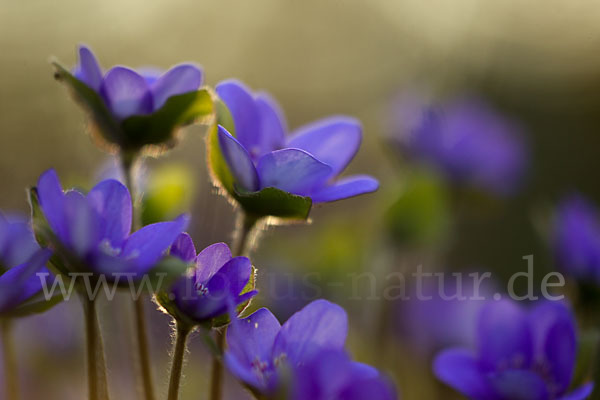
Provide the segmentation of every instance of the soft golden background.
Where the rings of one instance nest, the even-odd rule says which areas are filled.
[[[534,217],[570,190],[579,190],[600,201],[599,169],[600,95],[600,5],[597,1],[445,0],[311,0],[199,1],[169,0],[104,1],[0,0],[0,208],[6,211],[27,212],[24,187],[34,184],[42,171],[53,166],[66,183],[90,182],[106,157],[85,134],[83,114],[54,79],[48,60],[53,55],[67,65],[75,64],[75,46],[82,42],[92,47],[105,68],[117,63],[133,66],[154,65],[165,67],[185,60],[200,62],[210,86],[228,77],[237,77],[252,87],[268,90],[281,102],[291,128],[330,114],[350,114],[364,121],[364,144],[349,171],[370,173],[381,179],[382,189],[376,194],[314,209],[312,225],[277,228],[268,232],[253,262],[269,271],[284,269],[342,276],[349,271],[368,270],[377,258],[383,213],[400,191],[409,166],[398,160],[382,141],[389,132],[390,101],[399,91],[424,86],[443,94],[470,92],[482,95],[525,127],[531,155],[530,168],[522,194],[508,201],[459,212],[451,240],[442,254],[445,266],[461,268],[477,265],[497,271],[501,277],[521,266],[522,255],[535,254],[543,271],[547,253],[535,230]],[[24,320],[19,346],[29,398],[78,399],[84,383],[77,304],[64,304],[40,321]],[[204,164],[204,146],[201,127],[190,127],[180,147],[154,163],[175,162],[186,165],[194,175],[193,232],[199,248],[212,242],[229,240],[233,217],[232,208],[212,191]],[[116,398],[132,398],[132,363],[126,355],[129,344],[127,335],[117,330],[128,326],[126,304],[105,306],[105,339],[110,350],[109,363]],[[399,344],[388,351],[397,354],[381,364],[400,385],[404,399],[436,398],[426,362],[403,356]],[[361,361],[376,362],[375,345],[368,334],[369,307],[348,301],[352,328],[351,343]],[[205,399],[208,367],[197,342],[189,359],[182,398]],[[158,317],[155,329],[156,377],[162,393],[166,382],[168,342],[167,318]],[[44,344],[50,326],[60,345]],[[328,289],[330,299],[344,299],[343,290]],[[75,317],[64,316],[72,308]]]

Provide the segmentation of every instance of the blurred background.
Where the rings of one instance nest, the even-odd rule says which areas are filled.
[[[89,44],[105,68],[115,64],[167,67],[185,60],[202,64],[207,84],[214,85],[224,78],[237,77],[253,88],[267,90],[282,104],[290,130],[333,113],[357,116],[364,124],[364,144],[346,173],[370,173],[382,182],[378,193],[313,208],[311,224],[269,228],[252,260],[259,270],[259,305],[270,305],[281,321],[318,296],[343,304],[350,313],[350,346],[358,360],[380,366],[398,385],[404,399],[452,398],[430,374],[430,358],[441,345],[434,334],[449,331],[455,319],[436,325],[420,324],[419,311],[406,304],[378,299],[385,287],[384,274],[414,271],[419,264],[430,270],[492,271],[500,288],[512,273],[526,269],[522,256],[534,254],[537,280],[553,268],[552,254],[543,238],[550,211],[564,195],[577,191],[599,202],[600,141],[600,3],[593,2],[493,0],[427,1],[408,0],[202,1],[20,1],[0,0],[0,209],[14,213],[28,213],[24,188],[34,184],[43,170],[54,166],[67,186],[90,187],[109,161],[86,133],[83,113],[54,78],[48,60],[53,55],[65,65],[75,65],[77,43]],[[404,128],[397,96],[424,91],[435,101],[448,102],[460,95],[475,96],[516,125],[527,159],[517,191],[505,196],[458,185],[434,167],[415,162],[397,142]],[[42,316],[19,320],[17,345],[27,399],[80,399],[85,388],[81,311],[74,298]],[[205,167],[204,129],[196,125],[187,129],[179,147],[159,159],[148,160],[148,193],[171,192],[173,207],[193,212],[191,232],[199,249],[216,241],[230,241],[235,214],[230,204],[214,192]],[[103,327],[114,398],[135,398],[133,361],[130,354],[128,302],[102,304]],[[184,399],[207,399],[210,364],[199,338],[193,338],[182,390]],[[150,305],[155,376],[162,395],[166,392],[170,338],[169,320]],[[351,276],[370,271],[377,279],[376,293],[356,293]],[[226,389],[231,399],[245,398],[243,392],[231,378]]]

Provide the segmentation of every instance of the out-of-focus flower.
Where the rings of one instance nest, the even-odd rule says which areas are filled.
[[[559,207],[556,216],[553,241],[558,262],[563,271],[578,279],[585,280],[590,279],[596,283],[600,282],[600,219],[596,208],[584,198],[578,195],[574,195],[564,200]]]
[[[46,239],[61,260],[52,264],[62,273],[68,275],[72,272],[90,272],[96,276],[103,274],[108,281],[119,278],[119,274],[131,274],[137,280],[154,268],[174,241],[187,225],[189,217],[183,216],[169,222],[162,222],[146,226],[131,234],[132,206],[130,194],[126,187],[116,180],[106,180],[99,183],[86,195],[76,190],[63,191],[55,170],[50,170],[42,174],[38,182],[37,191],[39,202],[45,221],[37,221],[37,233]]]
[[[16,219],[5,216],[0,211],[0,272],[4,272],[6,269],[18,266],[29,260],[34,253],[39,249],[30,226],[26,221],[17,217]]]
[[[360,398],[360,385],[353,385],[363,382],[366,388],[377,385],[387,385],[382,382],[375,384],[374,380],[380,379],[376,371],[369,367],[350,361],[344,351],[348,327],[346,313],[341,307],[324,300],[316,300],[295,314],[282,326],[271,312],[264,308],[257,311],[248,317],[234,322],[230,327],[227,334],[228,349],[224,356],[225,363],[231,372],[253,391],[268,397],[291,389],[293,399],[333,399]],[[323,368],[327,363],[337,369]],[[346,393],[350,397],[343,397]]]
[[[171,96],[196,91],[202,84],[202,71],[198,66],[191,64],[180,64],[163,73],[157,69],[145,69],[138,72],[132,69],[121,66],[114,66],[104,73],[101,68],[95,56],[90,49],[85,46],[79,46],[79,62],[74,71],[74,76],[101,95],[105,103],[115,117],[120,120],[124,119],[133,115],[145,115],[156,111],[162,107]]]
[[[473,285],[459,284],[457,280],[450,278],[441,282],[437,279],[424,280],[418,294],[413,287],[408,300],[405,300],[396,308],[398,312],[397,329],[404,337],[403,342],[407,343],[410,348],[415,350],[421,355],[430,357],[438,351],[449,346],[469,346],[474,344],[476,339],[475,329],[480,311],[491,298],[492,292],[491,288],[485,285],[478,288],[478,293],[475,293]]]
[[[35,241],[32,231],[27,223],[19,219],[11,221],[0,212],[0,316],[9,316],[30,300],[42,290],[42,283],[37,273],[48,274],[46,265],[51,254],[50,250],[41,250]]]
[[[123,66],[115,66],[104,72],[91,50],[84,46],[79,46],[79,61],[71,73],[57,63],[53,63],[57,70],[56,76],[64,82],[73,92],[76,98],[90,114],[92,121],[103,139],[126,152],[135,152],[147,145],[172,146],[176,129],[202,116],[212,115],[212,102],[208,93],[204,90],[199,90],[203,79],[202,70],[198,66],[188,63],[176,65],[164,73],[156,68],[144,68],[137,71]]]
[[[292,400],[363,400],[369,398],[380,400],[395,400],[397,396],[394,389],[387,380],[382,377],[377,370],[369,366],[352,361],[345,351],[327,350],[321,352],[308,362],[297,367],[294,372],[291,393],[288,398]]]
[[[568,393],[575,368],[577,349],[577,339],[575,323],[568,307],[562,303],[546,301],[537,304],[530,310],[526,310],[514,302],[507,300],[490,303],[481,311],[477,328],[478,342],[476,351],[463,348],[457,348],[446,350],[439,354],[434,362],[434,372],[439,379],[473,400],[486,400],[490,399],[507,400],[519,399],[536,400],[548,400],[552,399],[573,400],[585,399],[592,392],[593,383],[585,384]]]
[[[337,180],[338,175],[343,171],[358,151],[362,137],[362,127],[357,120],[347,117],[331,117],[300,128],[288,137],[285,120],[276,102],[265,93],[254,94],[240,82],[231,80],[217,84],[216,92],[227,107],[231,119],[227,125],[221,115],[215,146],[217,150],[211,153],[211,163],[213,172],[225,189],[245,207],[257,207],[246,203],[243,195],[256,194],[268,188],[275,188],[286,193],[311,199],[313,203],[330,202],[375,191],[379,184],[374,178],[364,175],[351,176]],[[262,212],[267,215],[279,216],[275,205],[271,208],[264,206]],[[218,164],[219,159],[226,165]]]
[[[492,193],[504,195],[513,193],[522,179],[526,165],[526,151],[520,135],[520,128],[512,121],[500,115],[481,100],[470,98],[458,98],[446,104],[429,104],[417,95],[401,97],[393,112],[396,114],[394,130],[399,134],[393,137],[410,156],[432,165],[453,181],[479,188]]]
[[[23,305],[42,290],[41,278],[36,274],[45,272],[45,266],[51,255],[51,251],[40,249],[26,262],[15,267],[9,269],[0,276],[0,316],[7,314]]]
[[[258,293],[254,288],[253,266],[247,257],[232,257],[229,247],[223,243],[217,243],[207,247],[197,255],[193,241],[186,233],[180,235],[171,248],[170,253],[188,263],[196,263],[193,271],[175,282],[169,291],[158,295],[157,300],[166,311],[177,320],[185,323],[190,326],[202,324],[219,325],[225,321],[214,320],[228,313],[231,307],[246,306],[250,299]]]

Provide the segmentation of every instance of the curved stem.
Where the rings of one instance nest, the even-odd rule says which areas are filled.
[[[9,319],[0,321],[1,327],[3,358],[5,378],[5,392],[7,400],[16,400],[19,398],[18,375],[18,371],[15,351],[12,332],[13,333],[11,321]]]
[[[88,400],[109,400],[104,353],[104,348],[99,325],[96,308],[95,300],[89,299],[86,295],[82,295],[82,300],[84,313],[86,340],[87,362],[88,388]]]
[[[141,379],[144,397],[147,400],[154,400],[155,398],[149,351],[148,346],[147,324],[143,304],[143,297],[133,299],[134,305],[135,335],[135,339],[137,347],[137,360],[139,364],[138,370],[141,375]],[[135,231],[139,229],[141,225],[141,218],[135,184],[134,168],[138,157],[138,153],[122,153],[121,158],[122,168],[125,179],[126,186],[128,187],[132,200],[133,209],[132,218],[132,230]]]
[[[191,330],[186,326],[178,322],[176,328],[176,336],[174,346],[168,394],[168,400],[178,400],[179,390],[186,348],[186,344],[187,338]]]
[[[221,361],[221,357],[224,352],[226,331],[226,327],[222,331],[216,330],[215,333],[216,337],[216,341],[219,353],[219,357],[213,355],[212,370],[211,383],[210,396],[210,400],[220,400],[222,396],[222,389],[223,367]]]

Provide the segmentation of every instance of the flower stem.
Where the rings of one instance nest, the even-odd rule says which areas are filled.
[[[226,331],[226,327],[221,331],[215,329],[216,341],[220,356],[213,356],[212,369],[211,383],[210,396],[210,400],[220,400],[222,396],[222,388],[223,368],[222,363],[220,358],[224,352]]]
[[[232,254],[235,256],[247,256],[250,251],[250,245],[253,238],[254,229],[258,221],[256,217],[249,215],[243,211],[239,211],[236,223],[236,230],[234,236],[234,241],[232,247]]]
[[[109,399],[103,343],[100,331],[96,307],[95,300],[89,298],[84,294],[82,297],[85,323],[87,362],[88,388],[88,400],[107,400]]]
[[[250,244],[253,238],[253,232],[258,220],[256,217],[248,214],[240,210],[236,222],[236,230],[234,236],[234,242],[232,245],[232,252],[233,256],[247,256],[250,251]],[[212,373],[210,389],[210,400],[220,400],[222,396],[222,391],[223,369],[221,358],[225,350],[225,341],[227,326],[219,330],[215,331],[218,355],[213,355],[212,369]]]
[[[144,309],[143,296],[133,300],[134,306],[135,330],[138,354],[138,360],[140,364],[140,371],[142,376],[142,380],[144,395],[146,400],[154,400],[155,397],[153,383],[148,342],[146,315],[145,314]]]
[[[7,400],[16,400],[19,398],[18,375],[18,371],[15,350],[13,340],[13,335],[12,324],[10,320],[7,319],[0,322],[1,327],[3,358],[5,378],[5,392]]]
[[[143,297],[133,298],[134,307],[135,335],[135,339],[137,346],[137,362],[139,363],[138,370],[141,375],[144,399],[147,400],[154,400],[155,398],[150,360],[150,356],[148,347],[147,326],[146,317],[144,311]],[[135,164],[138,158],[138,153],[123,153],[121,157],[122,170],[125,178],[125,183],[131,195],[133,208],[132,217],[132,230],[135,231],[139,229],[141,225],[141,216],[138,204],[134,171]]]
[[[176,333],[173,354],[168,395],[168,400],[178,400],[179,390],[186,348],[186,344],[187,338],[191,330],[189,327],[181,323],[177,322],[176,329]]]

